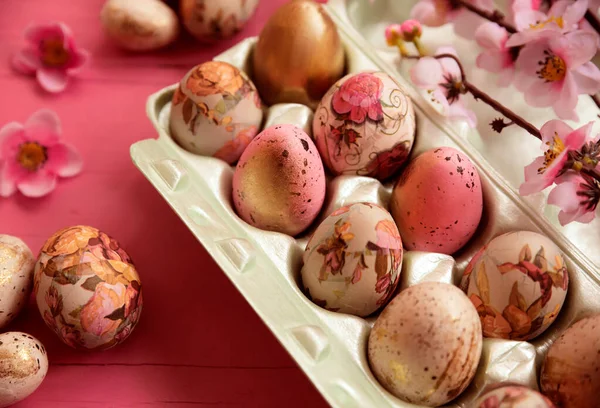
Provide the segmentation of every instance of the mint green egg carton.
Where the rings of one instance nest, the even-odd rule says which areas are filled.
[[[139,141],[131,147],[132,160],[198,239],[331,406],[342,408],[399,408],[418,407],[394,397],[380,385],[371,372],[366,354],[368,335],[376,316],[365,319],[322,309],[306,298],[299,287],[303,252],[309,234],[319,222],[335,209],[355,202],[368,201],[387,207],[392,188],[392,182],[383,184],[369,177],[343,176],[328,179],[327,198],[320,216],[306,233],[296,238],[279,233],[259,230],[247,224],[237,216],[232,206],[231,193],[234,168],[215,158],[195,155],[182,149],[171,139],[168,121],[175,84],[165,88],[150,96],[147,103],[147,114],[158,133],[158,138]],[[476,376],[468,389],[447,407],[466,407],[491,384],[508,381],[537,388],[537,373],[547,348],[570,324],[588,314],[600,312],[600,274],[599,227],[577,225],[567,228],[559,227],[554,210],[544,205],[544,194],[528,199],[519,196],[516,190],[520,182],[514,168],[522,165],[499,160],[503,152],[517,149],[509,143],[524,145],[523,141],[509,135],[503,143],[489,142],[492,131],[481,125],[479,133],[447,120],[438,113],[410,83],[406,69],[379,40],[385,26],[383,17],[403,20],[402,13],[408,14],[409,6],[395,14],[387,12],[388,2],[330,0],[325,8],[337,25],[346,51],[348,72],[371,70],[383,71],[396,78],[414,102],[418,126],[416,140],[410,158],[434,147],[449,146],[463,151],[479,170],[484,194],[484,215],[476,236],[456,256],[405,250],[399,290],[423,281],[436,281],[457,284],[467,263],[478,249],[495,236],[509,231],[524,230],[536,231],[552,239],[565,254],[571,280],[565,306],[552,326],[532,342],[484,339],[483,353]],[[267,108],[264,127],[282,123],[297,124],[310,134],[313,112],[307,107],[295,104],[279,104]],[[247,72],[250,54],[257,38],[248,38],[214,59],[230,63]],[[537,120],[543,121],[552,112],[542,112]],[[532,155],[537,154],[539,147],[534,144]]]

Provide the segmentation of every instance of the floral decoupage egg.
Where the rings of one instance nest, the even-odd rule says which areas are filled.
[[[524,386],[518,385],[506,385],[494,389],[487,392],[476,400],[469,408],[555,408],[554,404],[544,396],[539,393]]]
[[[215,157],[232,164],[237,161],[246,147],[259,131],[263,116],[261,101],[254,85],[244,73],[228,63],[217,61],[209,61],[195,67],[184,76],[173,96],[170,117],[170,128],[172,138],[185,149],[196,154]]]
[[[569,278],[563,255],[559,248],[548,238],[535,232],[519,231],[501,235],[493,239],[474,256],[466,268],[461,283],[461,287],[469,297],[477,309],[481,319],[484,337],[500,338],[516,340],[530,340],[544,332],[556,318],[562,307],[567,293]]]
[[[253,14],[260,0],[180,0],[180,13],[182,22],[186,28],[196,39],[206,42],[211,42],[216,40],[229,38],[241,30],[245,23]]]
[[[368,316],[386,304],[394,292],[399,280],[403,255],[402,240],[391,216],[387,211],[375,204],[369,203],[358,203],[342,207],[330,214],[317,228],[308,243],[304,255],[304,265],[301,272],[303,287],[308,297],[316,304],[329,310],[361,316]]]
[[[334,175],[349,174],[374,177],[383,180],[393,175],[407,160],[414,141],[416,124],[412,102],[398,83],[390,76],[381,72],[363,72],[345,76],[332,86],[322,99],[315,112],[313,123],[313,136],[325,164]]]
[[[46,351],[43,345],[36,339],[28,334],[20,332],[8,332],[0,334],[0,408],[8,407],[26,398],[34,392],[41,384],[47,374],[48,366],[48,359]]]
[[[33,277],[33,269],[35,262],[32,252],[24,242],[18,238],[12,236],[0,234],[0,329],[12,321],[27,302],[31,292]]]
[[[127,253],[120,247],[119,243],[98,229],[87,226],[74,226],[59,231],[48,239],[41,250],[35,267],[34,280],[34,293],[39,310],[46,323],[59,337],[64,343],[74,348],[87,349],[107,349],[125,340],[131,333],[138,321],[142,308],[142,296],[140,278]]]

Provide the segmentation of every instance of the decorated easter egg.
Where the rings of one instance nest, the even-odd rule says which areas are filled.
[[[229,38],[241,30],[245,23],[253,14],[258,4],[259,0],[221,0],[217,1],[197,0],[180,0],[180,13],[182,22],[188,31],[196,38],[204,42],[211,42],[216,40]]]
[[[476,310],[462,291],[453,285],[439,282],[423,282],[410,287],[399,293],[385,308],[377,319],[370,333],[368,343],[368,356],[371,369],[381,384],[390,392],[406,402],[433,407],[442,405],[452,400],[462,393],[474,377],[482,351],[481,324]]]
[[[523,386],[517,385],[500,386],[492,390],[479,397],[476,401],[469,406],[469,408],[555,408],[554,404],[549,400],[538,392]]]
[[[48,327],[52,329],[64,343],[74,348],[96,350],[109,348],[125,340],[131,333],[138,321],[142,308],[142,296],[140,278],[128,255],[113,238],[95,228],[87,226],[74,226],[59,231],[48,239],[41,250],[35,267],[34,278],[34,293],[39,310]]]
[[[348,174],[374,177],[383,180],[393,175],[407,160],[414,141],[416,123],[412,103],[396,80],[382,72],[363,72],[345,76],[329,89],[317,107],[313,121],[313,135],[322,158],[326,166],[335,175]]]
[[[390,203],[390,209],[407,249],[414,250],[451,254],[463,247],[474,234],[482,217],[483,203],[481,183],[477,170],[465,154],[453,148],[443,147],[426,151],[411,161],[394,187]]]
[[[8,332],[0,334],[0,407],[8,407],[30,396],[40,385],[45,377],[48,369],[48,360],[45,348],[37,339],[25,333],[19,332]]]
[[[595,406],[600,396],[600,313],[580,320],[567,329],[550,347],[545,357],[540,375],[540,386],[543,393],[559,407],[570,408],[584,408]]]
[[[29,298],[31,291],[33,279],[33,269],[35,262],[32,252],[25,243],[18,238],[12,236],[0,234],[0,329],[4,327],[13,320],[27,302]]]
[[[481,319],[484,336],[516,340],[530,340],[544,332],[556,318],[562,307],[567,293],[569,277],[562,252],[550,239],[537,233],[528,231],[520,231],[503,234],[493,239],[476,253],[466,268],[461,283],[461,287],[469,297],[477,309]]]
[[[261,229],[280,232],[293,236],[302,232],[314,221],[320,210],[325,198],[326,181],[320,156],[310,137],[301,129],[293,125],[282,124],[269,127],[262,132],[251,142],[242,155],[237,165],[233,178],[233,202],[238,215],[249,224]]]
[[[403,255],[401,238],[390,214],[384,209],[373,203],[358,203],[342,207],[332,213],[318,226],[307,245],[304,255],[304,265],[301,272],[303,286],[306,294],[314,303],[329,310],[361,316],[368,316],[386,304],[394,292],[399,280]]]
[[[217,61],[209,61],[195,67],[184,76],[173,96],[170,117],[171,136],[181,146],[192,153],[219,158],[231,164],[238,160],[244,150],[259,131],[263,115],[260,98],[253,84],[243,72],[228,63]]]
[[[252,54],[253,77],[262,98],[269,105],[280,103],[298,103],[306,105],[314,109],[328,89],[344,74],[345,54],[336,26],[320,4],[311,0],[293,0],[282,5],[268,20],[261,32]]]
[[[101,11],[101,20],[107,35],[123,48],[134,51],[148,51],[163,47],[173,42],[178,37],[179,29],[177,17],[173,10],[159,0],[107,0]]]

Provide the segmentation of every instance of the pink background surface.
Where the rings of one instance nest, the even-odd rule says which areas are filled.
[[[145,115],[145,102],[148,95],[167,85],[177,82],[192,66],[212,58],[246,36],[256,35],[268,17],[285,0],[263,0],[246,28],[234,39],[211,46],[204,46],[185,36],[169,49],[157,53],[134,55],[118,50],[103,34],[99,19],[102,0],[2,0],[0,18],[0,85],[2,90],[0,116],[0,126],[12,120],[24,122],[30,114],[43,107],[55,110],[61,118],[65,138],[79,149],[85,160],[84,172],[76,178],[60,181],[55,191],[43,199],[28,199],[19,195],[0,200],[0,232],[21,237],[36,254],[45,240],[58,229],[71,225],[86,224],[100,228],[116,238],[133,258],[142,279],[145,304],[140,322],[129,339],[112,350],[94,353],[77,352],[62,344],[43,322],[33,301],[7,330],[22,330],[39,338],[48,349],[50,364],[48,375],[39,390],[17,407],[282,407],[325,407],[326,403],[203,248],[131,162],[128,146],[139,140],[157,137]],[[8,64],[10,55],[23,44],[22,31],[29,22],[63,21],[71,27],[79,45],[91,51],[93,59],[63,94],[53,95],[43,92],[32,78],[13,73]]]

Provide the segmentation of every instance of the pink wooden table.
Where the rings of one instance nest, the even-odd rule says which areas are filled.
[[[145,100],[149,94],[180,79],[189,68],[213,57],[246,36],[258,34],[266,19],[285,0],[263,0],[256,13],[243,32],[232,40],[213,46],[204,46],[184,37],[173,48],[154,54],[131,55],[118,50],[104,36],[98,19],[103,0],[1,0],[0,8],[0,126],[12,120],[22,122],[37,109],[47,107],[56,111],[62,119],[65,138],[78,147],[85,160],[84,172],[74,179],[61,181],[54,192],[42,199],[28,199],[17,195],[0,201],[0,232],[21,237],[36,253],[51,234],[62,227],[78,224],[88,224],[104,230],[119,240],[135,261],[143,283],[145,304],[140,323],[127,341],[111,350],[95,353],[77,352],[64,345],[45,326],[33,302],[8,329],[25,331],[37,337],[47,346],[50,362],[49,374],[37,391],[19,407],[257,407],[325,407],[325,402],[198,242],[131,162],[128,147],[137,140],[157,137],[145,115]],[[62,20],[71,27],[79,44],[92,52],[93,60],[64,93],[57,95],[43,93],[33,79],[13,73],[8,64],[9,56],[22,45],[22,31],[29,22],[44,22]]]

